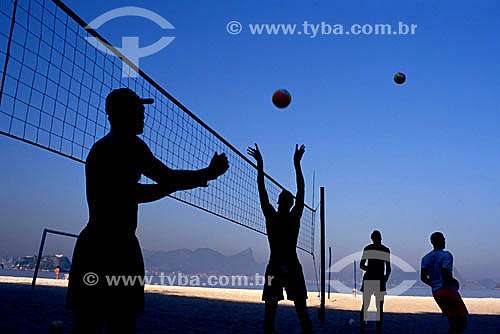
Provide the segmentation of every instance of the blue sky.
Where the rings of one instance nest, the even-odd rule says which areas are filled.
[[[303,142],[307,148],[303,163],[309,203],[312,196],[312,172],[316,172],[316,186],[326,186],[327,220],[327,243],[334,246],[334,260],[360,250],[368,242],[371,230],[379,228],[392,252],[415,266],[430,247],[428,236],[435,230],[444,231],[460,272],[471,278],[489,277],[500,280],[498,246],[496,238],[500,233],[500,137],[497,129],[500,119],[498,98],[500,46],[496,43],[500,28],[497,23],[498,1],[483,1],[479,4],[463,1],[314,1],[308,2],[262,1],[241,2],[173,1],[93,1],[67,0],[66,4],[88,22],[107,11],[124,6],[138,6],[154,11],[172,23],[175,29],[165,32],[176,39],[163,50],[140,60],[141,68],[241,151],[254,142],[260,143],[267,171],[286,186],[295,189],[292,159],[294,144]],[[0,255],[35,253],[44,225],[75,233],[82,229],[87,219],[83,167],[66,159],[7,138],[0,138],[2,185],[0,189],[3,222],[0,226]],[[160,202],[141,206],[138,234],[144,249],[161,249],[210,247],[229,254],[251,247],[260,262],[266,261],[268,253],[265,237],[180,204],[168,198]],[[390,24],[395,27],[399,22],[418,25],[415,35],[395,36],[368,35],[318,36],[251,35],[247,24],[301,24],[305,21],[316,24]],[[120,45],[122,36],[139,36],[141,47],[153,43],[166,33],[143,18],[125,17],[108,22],[97,30],[113,43]],[[292,104],[287,110],[279,111],[271,105],[272,91],[283,87],[292,93]],[[48,251],[71,253],[72,241],[51,236]],[[233,20],[241,22],[244,31],[237,35],[228,34],[226,24]],[[393,84],[392,77],[398,70],[407,74],[407,84],[400,86]],[[310,263],[310,256],[302,256],[303,261]]]

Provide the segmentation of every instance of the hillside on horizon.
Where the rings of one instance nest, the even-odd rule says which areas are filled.
[[[256,273],[263,274],[265,271],[265,263],[259,263],[254,259],[252,249],[249,248],[231,256],[227,256],[210,248],[200,248],[193,250],[185,248],[168,251],[154,251],[144,250],[143,253],[145,266],[146,270],[161,272],[179,272],[189,274],[203,273],[212,274],[239,275],[252,275]]]

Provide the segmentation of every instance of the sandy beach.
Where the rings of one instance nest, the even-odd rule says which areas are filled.
[[[264,305],[261,301],[261,290],[256,290],[161,286],[146,286],[145,302],[146,306],[146,313],[139,316],[137,323],[138,333],[261,333]],[[38,279],[36,289],[31,290],[31,278],[0,276],[0,294],[2,301],[0,308],[0,333],[47,333],[51,322],[55,320],[63,321],[65,329],[64,333],[71,333],[72,313],[64,308],[67,280]],[[384,333],[447,333],[447,320],[443,318],[433,299],[428,297],[388,296],[385,303]],[[319,303],[318,293],[310,291],[308,303],[315,333],[359,333],[359,310],[361,306],[361,297],[334,293],[326,303],[327,311],[325,325],[317,320],[317,314]],[[500,333],[500,298],[464,298],[470,314],[468,320],[469,326],[465,333]],[[300,333],[292,302],[285,301],[280,303],[276,323],[277,333]],[[344,324],[351,318],[357,323],[350,328]],[[375,333],[374,324],[370,324],[366,333]]]

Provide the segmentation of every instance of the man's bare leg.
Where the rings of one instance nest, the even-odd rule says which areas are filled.
[[[363,300],[362,307],[360,313],[360,332],[363,333],[366,326],[366,320],[367,311],[370,305],[371,299],[371,294],[365,293],[363,293]]]
[[[301,299],[299,300],[294,302],[297,314],[300,322],[301,328],[303,334],[308,334],[312,333],[312,325],[309,316],[305,299]]]
[[[467,325],[466,317],[464,316],[462,317],[453,317],[449,318],[449,322],[450,326],[448,333],[453,334],[461,334],[466,329]]]
[[[264,333],[267,334],[274,334],[275,330],[275,320],[278,303],[278,301],[266,301],[265,303],[265,307],[264,328]]]
[[[106,334],[136,334],[136,313],[132,312],[125,312],[127,313],[112,314],[107,321],[106,326]]]
[[[100,315],[94,312],[80,310],[80,311],[75,310],[73,320],[73,329],[72,334],[96,334],[101,333],[101,329],[103,328],[104,321]]]
[[[381,334],[382,333],[382,329],[383,315],[384,314],[383,309],[384,302],[383,297],[380,301],[379,298],[375,298],[377,299],[377,313],[376,330],[377,334]]]

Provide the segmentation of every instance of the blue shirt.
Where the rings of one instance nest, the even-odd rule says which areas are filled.
[[[453,257],[451,253],[447,251],[441,250],[436,251],[432,251],[423,257],[421,263],[421,268],[427,270],[431,283],[432,291],[440,290],[438,289],[442,288],[446,288],[451,289],[457,291],[457,286],[444,286],[441,270],[441,267],[452,271],[453,267]]]

